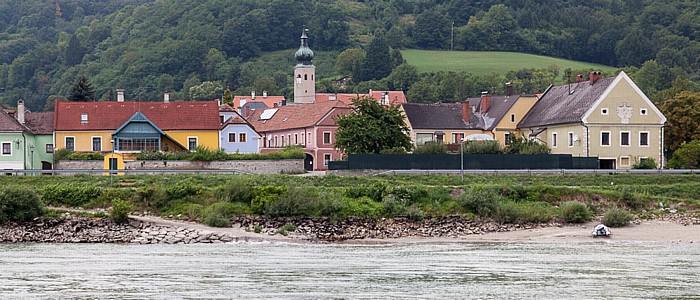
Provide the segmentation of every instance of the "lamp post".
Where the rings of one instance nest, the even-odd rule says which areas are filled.
[[[30,168],[31,170],[35,169],[33,167],[33,155],[35,148],[34,144],[30,145],[29,150],[30,148]]]
[[[460,153],[461,159],[460,170],[462,184],[464,181],[464,153],[463,151],[464,137],[460,139]]]
[[[113,177],[112,162],[114,158],[114,149],[115,143],[113,137],[110,141],[112,154],[109,159],[108,161],[108,165],[110,177],[110,186],[114,185],[113,184]]]

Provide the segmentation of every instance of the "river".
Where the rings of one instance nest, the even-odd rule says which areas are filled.
[[[399,244],[385,245],[297,244],[264,242],[252,243],[173,245],[92,244],[0,244],[0,298],[5,299],[376,299],[628,299],[700,299],[700,245],[687,243],[659,243],[615,242],[602,240],[588,243],[558,244],[499,243]]]

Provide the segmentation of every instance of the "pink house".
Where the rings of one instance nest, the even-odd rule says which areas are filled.
[[[337,160],[344,158],[344,153],[336,149],[334,145],[337,126],[334,117],[341,114],[351,114],[351,108],[341,101],[323,101],[304,104],[292,104],[278,107],[252,111],[246,118],[261,136],[260,143],[260,153],[267,153],[279,150],[284,147],[297,145],[301,146],[306,154],[305,163],[305,170],[327,170],[329,161]]]

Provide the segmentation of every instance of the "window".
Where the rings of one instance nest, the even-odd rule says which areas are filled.
[[[573,132],[569,132],[568,135],[568,145],[569,147],[573,147],[574,145],[574,134]]]
[[[308,75],[306,74],[304,74],[304,80],[308,80]]]
[[[53,153],[54,151],[54,149],[53,144],[46,144],[46,153]]]
[[[640,111],[640,115],[647,115],[648,112],[646,108],[641,108]]]
[[[276,136],[274,136],[274,147],[277,147],[278,145],[278,137]]]
[[[620,132],[620,146],[630,146],[630,133],[628,132]]]
[[[235,143],[236,141],[236,133],[228,133],[228,142],[231,143]]]
[[[98,152],[102,151],[102,137],[92,137],[92,151],[94,151]]]
[[[195,151],[198,145],[198,141],[197,137],[188,137],[188,150],[191,151]]]
[[[610,114],[607,112],[609,112],[608,108],[601,108],[601,113],[602,115],[606,115]]]
[[[247,141],[247,134],[245,133],[239,133],[239,142],[242,143],[246,143]]]
[[[553,148],[557,147],[557,133],[552,133],[552,146]]]
[[[324,165],[327,166],[331,160],[332,159],[332,155],[330,154],[324,154]]]
[[[81,116],[81,123],[87,123],[88,121],[88,114],[86,113],[82,113]]]
[[[132,151],[155,150],[159,150],[160,143],[159,139],[155,138],[117,138],[117,145],[115,145],[115,150],[120,151]],[[169,151],[166,144],[164,151]]]
[[[12,155],[12,143],[10,142],[3,142],[2,145],[2,155]]]
[[[427,142],[431,142],[433,139],[433,134],[431,133],[417,133],[416,136],[416,144],[418,145],[422,145],[426,143]]]
[[[601,132],[601,146],[610,146],[610,132]]]
[[[620,165],[623,166],[629,166],[630,164],[630,157],[626,156],[621,156],[620,159]]]
[[[306,142],[312,141],[311,132],[307,133],[308,135],[308,137],[306,141],[308,141]]]
[[[461,142],[464,138],[464,133],[453,133],[452,136],[452,142],[456,144]]]
[[[291,140],[291,134],[288,134],[287,137],[287,143],[288,145],[292,145]]]
[[[504,144],[507,145],[511,144],[511,134],[509,133],[505,133],[504,136]]]
[[[642,146],[649,146],[649,133],[647,132],[640,132],[639,135],[639,145]]]
[[[283,148],[285,144],[285,140],[284,135],[281,135],[280,137],[281,145]]]
[[[294,135],[294,144],[297,145],[299,144],[298,135],[296,132]]]
[[[516,118],[515,114],[511,114],[510,118],[511,122],[512,123],[516,122],[515,121],[515,117]]]
[[[75,137],[65,137],[65,147],[66,149],[70,149],[71,151],[75,151]]]
[[[436,141],[439,143],[443,143],[444,141],[444,133],[439,133],[437,134],[436,135]]]
[[[326,146],[327,145],[331,144],[331,133],[329,132],[324,132],[323,135],[323,142]]]

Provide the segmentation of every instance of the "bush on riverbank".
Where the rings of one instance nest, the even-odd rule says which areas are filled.
[[[133,206],[128,202],[124,200],[116,199],[112,201],[112,206],[109,212],[111,219],[117,223],[124,223],[128,221],[128,216],[129,212],[133,209]]]
[[[573,201],[569,201],[562,204],[561,209],[562,216],[567,223],[584,223],[590,221],[593,215],[589,208],[583,203]]]
[[[632,220],[632,216],[626,211],[615,207],[610,209],[604,214],[603,218],[602,223],[610,227],[622,227],[628,225],[631,220]]]
[[[23,189],[18,187],[7,187],[0,189],[0,225],[10,221],[19,222],[28,221],[43,214],[44,208],[39,196],[35,191]]]

